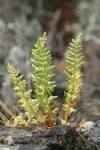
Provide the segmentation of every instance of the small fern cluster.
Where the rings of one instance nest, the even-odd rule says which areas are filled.
[[[31,60],[33,69],[32,79],[35,89],[36,99],[32,99],[31,96],[32,89],[28,91],[26,89],[26,82],[27,81],[23,80],[23,76],[20,76],[18,71],[17,71],[15,67],[9,64],[7,68],[12,82],[14,86],[14,90],[16,90],[16,95],[19,99],[18,102],[20,106],[24,111],[27,118],[27,120],[23,119],[24,114],[20,113],[18,116],[14,116],[14,118],[13,125],[17,126],[18,125],[42,124],[46,125],[50,127],[54,125],[55,124],[53,118],[54,117],[58,114],[61,109],[56,108],[53,110],[51,109],[51,105],[54,101],[57,96],[53,96],[52,93],[54,91],[55,85],[56,87],[55,81],[52,81],[54,74],[52,73],[54,66],[51,66],[51,64],[52,58],[50,53],[45,46],[46,40],[46,34],[44,33],[43,37],[40,37],[35,45],[35,49],[32,50],[32,56]],[[72,102],[76,100],[79,95],[79,91],[81,86],[82,85],[78,83],[82,75],[80,72],[80,68],[82,67],[83,63],[83,56],[81,42],[82,35],[81,35],[77,37],[77,39],[72,41],[68,50],[68,55],[66,59],[67,65],[67,69],[66,67],[65,73],[67,81],[66,85],[65,100],[62,108],[65,112],[65,118],[61,119],[61,123],[67,125],[70,114],[74,112],[76,110],[71,106]],[[6,124],[10,124],[8,121]]]
[[[19,98],[18,102],[20,106],[25,112],[26,117],[28,118],[26,122],[26,124],[33,124],[31,123],[37,124],[45,122],[45,124],[48,124],[48,126],[52,126],[54,123],[52,119],[52,117],[55,113],[57,110],[58,109],[51,110],[50,104],[55,100],[56,96],[53,96],[52,93],[56,85],[54,81],[52,81],[52,79],[54,75],[52,72],[54,66],[51,66],[51,62],[52,58],[49,50],[48,52],[46,47],[45,49],[46,36],[45,32],[42,38],[40,37],[37,42],[35,46],[35,49],[32,50],[32,54],[33,58],[31,58],[32,64],[33,70],[34,68],[34,73],[32,76],[33,83],[35,88],[35,92],[37,97],[36,99],[32,99],[31,96],[32,89],[28,91],[26,91],[26,83],[28,83],[24,80],[22,80],[23,76],[19,76],[19,72],[15,69],[15,67],[9,64],[7,68],[12,82],[14,86],[14,90],[18,91],[17,92],[15,95]],[[25,121],[22,116],[23,116],[21,112],[17,117],[14,117],[14,125],[18,124],[22,125],[21,124],[25,123]]]

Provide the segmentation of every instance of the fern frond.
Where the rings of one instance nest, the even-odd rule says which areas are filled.
[[[46,32],[45,34],[44,32],[43,37],[40,37],[35,45],[35,49],[32,50],[32,54],[33,58],[31,59],[33,68],[34,69],[34,73],[32,77],[33,77],[33,82],[35,87],[35,91],[37,98],[39,101],[39,107],[42,109],[43,113],[47,113],[51,111],[50,108],[50,104],[55,100],[56,96],[52,96],[52,93],[56,85],[54,81],[52,81],[52,79],[54,75],[53,73],[52,75],[52,73],[54,66],[51,66],[52,57],[51,56],[50,51],[47,50],[47,48],[45,48],[46,38]]]
[[[65,104],[63,106],[64,111],[66,112],[65,115],[65,121],[66,125],[68,122],[68,118],[70,114],[75,110],[73,108],[72,110],[71,103],[75,100],[76,100],[79,95],[80,88],[82,84],[80,83],[79,82],[80,78],[81,80],[82,75],[80,71],[80,69],[82,66],[84,62],[83,59],[84,57],[82,51],[82,46],[81,42],[82,38],[82,34],[81,34],[75,39],[77,40],[72,40],[72,44],[71,42],[70,45],[67,52],[68,52],[68,55],[66,59],[67,65],[65,72],[67,82],[66,87],[66,91],[68,91],[64,93],[66,93]]]
[[[15,89],[16,93],[15,95],[19,98],[18,103],[19,103],[21,108],[24,110],[26,115],[28,119],[28,122],[32,121],[36,115],[37,110],[38,112],[39,107],[38,100],[35,100],[31,98],[31,95],[32,89],[28,91],[26,89],[26,82],[27,84],[26,80],[22,80],[23,76],[21,76],[19,75],[19,71],[17,71],[17,69],[12,65],[10,65],[9,62],[7,67],[10,77],[10,79],[14,86],[14,91]],[[17,116],[17,118],[15,120],[17,119],[18,121],[18,118],[21,118]],[[21,119],[22,121],[22,116]]]

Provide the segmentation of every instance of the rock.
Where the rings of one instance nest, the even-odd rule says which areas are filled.
[[[86,136],[87,134],[87,139],[93,141],[97,143],[99,148],[100,148],[100,120],[98,120],[98,121],[94,123],[95,122],[89,121],[85,122],[82,127],[81,130],[82,133]]]
[[[80,19],[79,27],[82,31],[83,29],[84,36],[84,40],[87,41],[92,41],[96,43],[99,43],[100,45],[100,25],[99,27],[100,23],[99,17],[100,11],[100,1],[98,0],[94,0],[96,1],[92,0],[88,1],[89,0],[83,0],[79,1],[79,2],[77,6],[77,13]]]
[[[90,131],[90,127],[91,129],[94,125],[94,122],[90,121],[86,122],[85,122],[82,127],[82,131],[84,132],[85,131],[89,132]]]
[[[3,149],[8,149],[12,150],[12,148],[15,150],[28,150],[26,149],[31,150],[63,150],[99,150],[96,144],[88,141],[83,135],[79,133],[74,129],[69,126],[65,126],[59,125],[52,128],[41,127],[37,126],[25,127],[19,127],[15,128],[0,126],[0,147],[2,146]]]

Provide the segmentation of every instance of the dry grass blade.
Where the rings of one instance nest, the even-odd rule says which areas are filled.
[[[8,121],[8,117],[7,119],[6,115],[4,115],[1,111],[0,114],[0,122],[1,124],[5,124],[6,121]]]
[[[3,109],[5,113],[11,116],[11,117],[14,116],[14,115],[8,107],[6,106],[4,102],[3,103],[1,99],[0,101],[0,105],[2,109]],[[1,111],[0,114],[1,116]],[[5,116],[5,115],[4,114],[4,116]]]

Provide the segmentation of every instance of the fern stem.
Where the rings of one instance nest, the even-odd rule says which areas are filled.
[[[71,98],[68,100],[68,109],[65,113],[65,119],[67,125],[69,117],[69,116],[71,104],[71,99],[72,97],[71,95]],[[73,95],[74,88],[75,76],[74,74],[73,86],[72,84],[73,87],[71,93],[71,94],[72,95]]]

